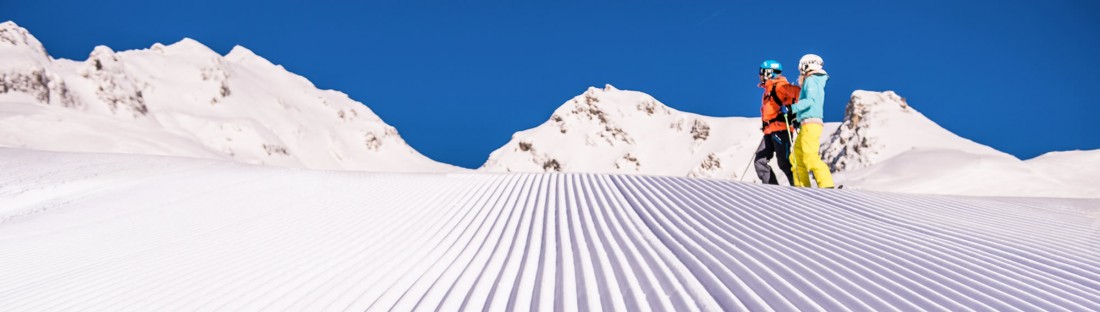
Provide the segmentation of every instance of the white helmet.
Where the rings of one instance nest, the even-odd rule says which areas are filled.
[[[804,73],[815,70],[822,70],[824,64],[823,60],[820,56],[813,54],[806,54],[800,59],[799,64],[799,72]]]

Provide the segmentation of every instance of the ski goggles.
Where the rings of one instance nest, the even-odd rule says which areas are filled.
[[[773,74],[779,74],[781,71],[775,69],[767,68],[760,68],[759,71],[759,75],[771,76]]]

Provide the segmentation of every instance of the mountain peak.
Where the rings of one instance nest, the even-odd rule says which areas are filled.
[[[12,21],[7,21],[0,24],[0,50],[24,50],[31,51],[34,56],[46,58],[48,61],[48,56],[42,44],[32,35],[26,29],[19,26]]]
[[[850,103],[854,103],[857,105],[849,105],[847,109],[854,109],[858,108],[863,111],[874,111],[887,110],[894,111],[909,112],[910,108],[905,98],[890,90],[879,92],[863,90],[857,90],[852,93]],[[860,112],[846,112],[846,114],[858,113]]]
[[[224,56],[227,61],[235,63],[252,63],[261,64],[262,66],[269,67],[282,68],[274,64],[265,58],[258,55],[248,48],[236,44],[231,51]]]
[[[834,171],[854,170],[870,166],[915,149],[949,149],[984,155],[1008,156],[1004,153],[961,137],[943,128],[910,106],[904,98],[892,91],[880,92],[857,90],[851,96],[845,112],[844,121],[832,135],[829,142],[822,146],[822,157]]]
[[[71,151],[148,154],[224,159],[256,164],[322,169],[336,169],[393,172],[451,172],[463,169],[431,160],[408,145],[395,128],[386,124],[367,107],[336,91],[318,89],[306,79],[274,65],[243,47],[236,47],[225,57],[193,39],[185,38],[170,45],[154,44],[147,50],[116,51],[106,46],[96,46],[84,62],[54,62],[21,46],[38,46],[38,42],[23,29],[8,21],[0,26],[0,68],[6,79],[0,79],[0,93],[4,93],[4,106],[14,107],[0,112],[0,129],[19,129],[15,131],[0,130],[0,146]],[[238,64],[225,64],[231,60],[245,60]]]
[[[657,100],[652,96],[641,91],[621,90],[609,84],[605,84],[604,88],[598,88],[594,86],[590,86],[581,94],[575,97],[570,101],[562,105],[562,109],[576,110],[569,107],[581,106],[597,110],[606,110],[611,109],[615,110],[621,114],[631,115],[636,112],[643,112],[647,115],[652,115],[656,113],[668,114],[673,110]]]
[[[621,90],[606,84],[603,88],[589,87],[584,92],[561,105],[544,124],[534,128],[515,133],[510,142],[493,152],[480,170],[495,172],[590,172],[644,174],[684,176],[727,177],[736,176],[733,163],[746,161],[740,155],[750,153],[759,141],[758,120],[753,118],[715,118],[674,110],[648,94],[637,91]],[[706,173],[695,169],[700,166],[705,167]]]
[[[255,57],[258,57],[253,51],[245,47],[239,45],[235,45],[230,52],[225,55],[225,58],[230,61],[237,61]]]
[[[109,47],[104,45],[97,45],[90,54],[91,56],[106,55],[110,55],[115,54],[115,51]]]
[[[202,55],[214,55],[221,56],[205,45],[193,39],[185,37],[179,41],[170,45],[166,46],[166,50],[171,51],[175,51],[187,53],[194,53]]]

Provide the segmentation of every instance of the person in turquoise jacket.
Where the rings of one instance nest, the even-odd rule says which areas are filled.
[[[791,105],[791,109],[796,115],[796,119],[802,124],[795,142],[793,152],[790,156],[795,178],[795,185],[801,187],[811,187],[809,175],[812,171],[818,187],[825,188],[833,188],[834,184],[828,167],[821,159],[819,153],[820,138],[823,130],[823,123],[824,89],[829,78],[828,74],[823,70],[823,61],[819,56],[812,54],[807,54],[800,59],[799,66],[800,73],[799,82],[801,89],[798,101]]]
[[[796,115],[798,121],[803,122],[808,119],[812,122],[822,123],[823,117],[824,95],[824,89],[829,78],[823,69],[806,75],[804,73],[799,79],[799,84],[802,89],[797,102],[791,105],[791,108]]]

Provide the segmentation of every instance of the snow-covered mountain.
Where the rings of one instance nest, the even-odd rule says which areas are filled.
[[[592,87],[560,106],[545,123],[534,128],[516,133],[507,144],[493,152],[480,170],[494,172],[566,172],[617,173],[739,179],[761,139],[759,119],[738,117],[719,118],[678,111],[663,104],[651,96],[642,92],[621,90],[607,84],[603,89]],[[743,181],[758,181],[751,168]]]
[[[961,137],[943,128],[910,106],[905,99],[892,91],[876,92],[858,90],[853,92],[847,105],[844,120],[830,136],[829,142],[821,147],[822,158],[835,171],[853,170],[871,166],[898,155],[916,149],[945,149],[979,155],[1014,158],[1010,155]]]
[[[154,44],[150,49],[116,52],[105,46],[96,47],[85,62],[51,58],[40,42],[26,30],[9,21],[0,24],[0,146],[64,151],[129,153],[225,159],[248,163],[307,168],[401,172],[449,172],[463,169],[430,160],[406,144],[395,129],[385,123],[367,107],[340,92],[318,89],[307,80],[239,46],[224,56],[189,38],[170,45]]]
[[[757,182],[755,172],[748,165],[761,137],[758,118],[716,118],[678,111],[641,92],[620,90],[607,85],[604,89],[592,88],[562,105],[543,125],[514,134],[510,142],[494,152],[480,170],[496,172],[563,172],[618,173],[715,178]],[[835,179],[846,187],[895,192],[1004,196],[1100,197],[1100,189],[1093,187],[1099,181],[1087,172],[1057,165],[1064,162],[1038,159],[1026,162],[992,148],[961,137],[943,128],[920,113],[894,92],[854,91],[842,123],[827,123],[821,146],[823,159],[833,167]],[[1100,151],[1084,151],[1070,155],[1077,166],[1100,167]]]
[[[836,179],[847,187],[896,192],[997,196],[1092,197],[1100,197],[1100,188],[1095,187],[1100,180],[1092,168],[1100,168],[1100,150],[1050,154],[1033,160],[1021,161],[1013,156],[961,137],[943,128],[920,113],[894,92],[854,91],[847,106],[845,119],[822,147],[823,159],[834,169]]]
[[[316,89],[309,81],[239,46],[223,56],[189,38],[170,45],[154,44],[150,49],[116,52],[105,46],[96,47],[85,62],[51,58],[38,39],[12,22],[0,23],[0,146],[61,151],[128,153],[223,159],[256,164],[323,169],[410,172],[452,172],[464,169],[430,160],[406,144],[395,130],[362,104],[337,91]],[[614,173],[712,178],[759,182],[749,164],[761,137],[758,118],[712,117],[678,111],[641,92],[620,90],[608,85],[603,88],[591,88],[560,106],[543,125],[516,133],[510,142],[493,152],[480,170],[490,172],[561,172]],[[822,144],[823,158],[833,167],[837,181],[847,187],[884,191],[974,195],[1100,197],[1097,175],[1088,168],[1100,168],[1100,150],[1057,153],[1026,161],[953,134],[926,117],[893,92],[855,91],[850,98],[843,123],[827,123]]]

